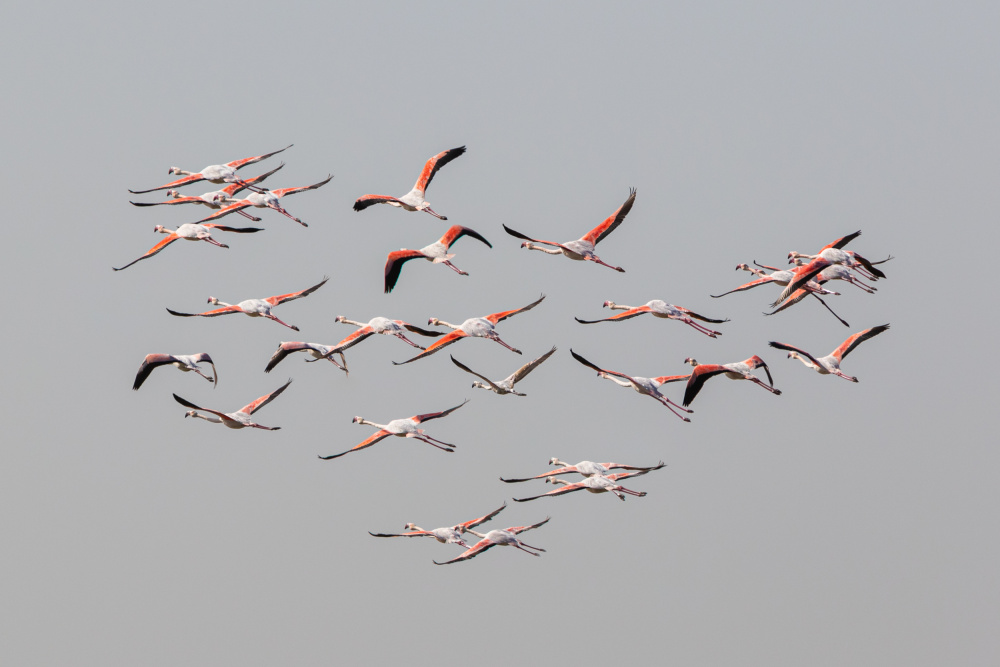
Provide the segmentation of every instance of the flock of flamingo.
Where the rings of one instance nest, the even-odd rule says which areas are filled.
[[[260,228],[222,226],[215,221],[234,212],[255,223],[262,220],[246,211],[250,207],[275,211],[306,227],[307,223],[285,211],[280,202],[286,196],[323,187],[333,176],[311,185],[270,190],[259,185],[285,165],[253,178],[241,179],[237,171],[290,148],[189,172],[172,166],[169,173],[183,176],[160,187],[131,191],[134,195],[164,190],[170,199],[160,202],[130,202],[137,206],[199,204],[214,210],[209,216],[171,231],[158,224],[153,230],[167,236],[137,259],[113,270],[120,271],[157,254],[178,239],[204,241],[222,248],[229,248],[211,236],[213,232],[256,233]],[[398,365],[419,361],[462,339],[472,337],[489,339],[516,353],[523,354],[500,338],[495,327],[505,320],[535,308],[546,298],[543,294],[537,300],[522,307],[470,318],[456,325],[431,316],[426,325],[451,329],[448,333],[378,316],[364,324],[339,315],[335,320],[357,328],[337,344],[327,345],[298,341],[282,342],[264,368],[267,374],[289,355],[301,351],[312,357],[306,361],[328,361],[347,374],[345,351],[375,334],[392,336],[421,351]],[[735,269],[751,272],[756,278],[714,298],[772,283],[784,288],[772,305],[770,316],[813,296],[843,324],[848,326],[821,297],[837,293],[822,285],[833,280],[845,281],[871,294],[877,290],[871,283],[886,276],[877,266],[892,258],[873,262],[843,247],[861,235],[859,230],[834,241],[811,255],[792,251],[787,256],[791,269],[741,263]],[[645,378],[603,368],[570,349],[571,356],[601,377],[655,399],[685,422],[690,422],[691,404],[709,379],[718,376],[749,381],[776,396],[782,393],[774,385],[768,365],[756,354],[743,361],[723,364],[702,364],[690,357],[684,361],[694,367],[689,374]],[[554,457],[548,463],[555,468],[527,478],[500,479],[508,484],[543,480],[558,487],[548,492],[512,500],[524,502],[586,490],[592,493],[611,493],[624,501],[626,494],[641,498],[647,492],[628,489],[619,482],[663,468],[663,462],[647,467],[583,461],[572,466]],[[506,509],[505,505],[473,520],[429,530],[407,522],[404,534],[370,533],[376,537],[431,537],[444,544],[458,544],[465,551],[438,564],[451,564],[472,558],[495,546],[511,546],[537,557],[544,549],[526,544],[518,535],[546,524],[550,520],[481,533],[473,530]],[[506,233],[523,241],[520,247],[625,271],[599,258],[594,248],[623,223],[637,199],[633,188],[618,210],[579,239],[560,243],[533,238],[503,225]],[[384,270],[384,292],[391,292],[398,283],[404,263],[419,258],[444,265],[461,275],[469,275],[451,263],[450,247],[462,237],[471,237],[492,248],[492,243],[473,229],[454,224],[435,242],[421,249],[404,249],[389,253]],[[383,425],[358,416],[352,421],[378,429],[374,434],[346,451],[318,458],[328,461],[368,448],[391,436],[417,439],[445,452],[454,452],[454,446],[425,434],[423,423],[445,417],[464,406],[464,402],[447,410],[394,419]],[[366,194],[354,201],[355,212],[377,204],[387,204],[412,212],[421,211],[445,221],[423,197],[438,170],[467,151],[464,146],[441,152],[428,160],[412,190],[400,197]],[[713,339],[722,334],[700,323],[718,325],[729,320],[710,318],[660,300],[652,300],[639,307],[605,301],[602,307],[625,312],[602,319],[575,319],[582,324],[620,322],[646,314],[678,321]],[[888,323],[852,334],[827,356],[816,356],[799,347],[772,340],[769,345],[821,374],[859,381],[840,370],[843,359],[862,343],[888,330]],[[298,332],[299,328],[280,319],[272,312],[281,304],[308,296],[326,284],[328,278],[303,290],[230,304],[209,296],[214,309],[198,313],[168,312],[177,317],[213,317],[237,313],[269,319]],[[184,417],[199,418],[231,428],[281,429],[256,423],[253,416],[290,386],[292,380],[232,413],[201,407],[175,394],[174,400],[188,409]],[[219,374],[209,353],[187,355],[156,353],[145,356],[132,386],[137,391],[157,367],[169,365],[199,375],[217,386]],[[528,362],[503,379],[491,380],[451,356],[452,363],[478,379],[471,386],[504,395],[526,396],[514,387],[557,351],[554,345],[548,352]],[[182,196],[176,188],[202,181],[226,186],[198,196]],[[663,385],[684,381],[684,393],[680,404],[661,393]],[[406,333],[437,339],[425,348],[409,339]],[[582,478],[572,483],[556,475],[578,474]],[[465,532],[480,538],[470,546],[464,539]],[[202,362],[212,366],[211,377],[199,366]],[[752,373],[762,368],[767,382]],[[244,198],[234,198],[243,189],[251,192]]]

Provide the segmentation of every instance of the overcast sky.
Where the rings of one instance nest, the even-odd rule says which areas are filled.
[[[5,196],[4,438],[0,482],[2,663],[23,665],[301,665],[387,661],[569,664],[587,660],[696,665],[990,664],[1000,650],[996,629],[1000,600],[995,384],[983,367],[998,324],[988,261],[998,242],[1000,9],[993,3],[675,3],[662,7],[568,3],[276,4],[251,1],[212,8],[204,3],[21,5],[7,15],[1,109]],[[229,250],[185,241],[116,274],[162,238],[151,229],[198,220],[208,209],[192,206],[137,208],[127,202],[165,199],[127,192],[166,184],[170,165],[190,170],[283,148],[293,148],[239,173],[252,177],[285,162],[268,187],[330,184],[283,200],[308,228],[266,210],[257,235],[218,234]],[[529,304],[544,293],[545,302],[497,327],[521,357],[487,340],[464,340],[425,360],[394,368],[416,351],[396,339],[376,336],[348,352],[350,376],[298,354],[263,372],[279,341],[336,342],[354,330],[334,317],[462,320]],[[732,268],[742,261],[784,266],[790,249],[807,253],[861,228],[850,248],[873,260],[894,255],[874,296],[840,282],[826,302],[851,325],[845,328],[812,299],[772,317],[761,316],[780,290],[769,286],[712,300],[752,277]],[[570,357],[570,348],[603,367],[643,377],[685,373],[685,357],[716,364],[763,356],[782,395],[716,378],[698,396],[688,425],[653,400],[599,378]],[[649,495],[621,502],[606,493],[511,502],[552,488],[542,482],[506,486],[497,478],[539,475],[552,457],[668,467],[625,484]],[[463,550],[426,539],[375,540],[366,533],[453,525],[506,503],[486,530],[553,519],[524,538],[547,551],[538,559],[506,547],[445,568],[432,565]],[[620,206],[633,186],[639,193],[627,220],[597,248],[601,258],[627,272],[525,250],[500,225],[556,242],[579,238]],[[421,260],[408,263],[393,294],[382,294],[385,254],[432,243],[453,223],[474,228],[494,246],[463,238],[452,249],[467,278]],[[351,448],[374,432],[351,417],[380,422],[449,408],[469,398],[467,407],[425,428],[455,453],[396,438],[331,462],[316,459]],[[463,144],[469,151],[439,171],[426,197],[449,222],[384,206],[351,211],[360,194],[406,194],[427,157]],[[636,306],[656,298],[726,321],[717,340],[652,316],[586,327],[573,320],[606,317],[605,299]],[[247,316],[182,320],[164,310],[205,311],[209,295],[230,303],[305,289],[328,275],[324,288],[275,312],[301,332]],[[856,349],[843,365],[859,384],[819,375],[766,344],[774,339],[826,355],[850,334],[885,322],[893,328]],[[233,430],[184,417],[172,393],[205,407],[233,411],[293,377],[290,388],[255,416],[280,431]],[[130,388],[144,354],[210,352],[220,375],[217,389],[193,374],[159,368],[137,393]],[[519,386],[525,398],[478,391],[448,355],[497,380],[556,344],[558,352]],[[195,195],[222,187],[200,182],[182,190]],[[683,386],[667,385],[664,392],[679,403]]]

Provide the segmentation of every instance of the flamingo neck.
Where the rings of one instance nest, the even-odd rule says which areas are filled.
[[[367,420],[363,418],[357,419],[357,423],[371,426],[376,427],[380,429],[385,429],[386,425],[375,423]]]
[[[609,309],[614,310],[629,310],[633,308],[633,307],[625,305],[617,304],[609,300],[606,305]]]
[[[457,325],[441,320],[432,317],[432,325],[439,325],[448,327],[454,330],[458,330],[461,329],[461,326]]]
[[[470,528],[466,528],[465,531],[474,535],[475,535],[481,539],[485,539],[485,534],[479,532]]]
[[[203,419],[212,423],[222,423],[223,421],[221,418],[213,416],[208,416],[204,414],[198,412],[194,412],[188,414],[194,418],[199,418]]]
[[[341,316],[336,320],[341,323],[346,323],[360,328],[367,326],[367,324],[351,320],[345,317]]]

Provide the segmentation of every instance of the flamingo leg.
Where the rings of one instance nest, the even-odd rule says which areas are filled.
[[[848,376],[844,373],[838,369],[833,371],[833,375],[834,374],[845,379],[846,380],[857,383],[858,381],[857,377]]]
[[[447,261],[442,262],[442,263],[458,273],[460,275],[469,275],[466,271],[461,270],[449,261],[445,260]]]
[[[345,374],[349,374],[346,364],[346,359],[342,352],[338,352],[341,358],[342,364],[335,361],[332,356],[324,357],[327,359],[337,367],[345,372]],[[311,361],[317,361],[316,359]]]
[[[522,542],[519,542],[519,545],[513,545],[515,546],[528,547],[526,548],[532,549],[543,552],[547,551],[546,550],[541,548],[532,546]],[[532,554],[535,555],[539,555],[537,554]]]
[[[305,223],[300,219],[291,215],[283,208],[279,206],[273,206],[272,209],[282,214],[296,222],[304,226],[309,226]]]
[[[445,216],[439,215],[428,206],[423,209],[423,210],[428,213],[442,220],[446,220],[449,219]]]
[[[745,375],[744,378],[751,381],[772,393],[776,395],[780,395],[781,391],[763,382],[759,379],[751,375]]]
[[[625,488],[626,487],[619,487],[618,490],[623,493],[625,493],[639,497],[644,497],[648,492],[639,492]]]
[[[236,178],[234,182],[240,184],[243,188],[248,189],[261,194],[265,194],[266,190],[260,187],[238,178]]]
[[[674,414],[686,422],[690,422],[690,419],[682,415],[676,411],[672,405],[676,405],[672,401],[661,396],[653,396],[658,400],[670,410]],[[676,406],[681,410],[688,413],[693,413],[693,411],[680,406]]]
[[[299,331],[299,328],[296,326],[287,324],[272,314],[268,314],[264,316],[295,331]]]
[[[594,262],[620,272],[625,272],[624,268],[614,266],[607,263],[602,260],[595,255],[586,258]]]
[[[416,348],[424,350],[425,348],[411,341],[402,334],[400,333],[395,333],[394,336]]]
[[[518,354],[522,354],[523,353],[519,350],[510,346],[504,342],[497,336],[495,335],[487,337],[495,341],[514,352]]]
[[[841,318],[830,308],[828,304],[817,295],[813,293],[813,296],[819,300],[828,311],[832,314],[846,327],[850,326],[846,321]]]
[[[693,321],[689,318],[685,318],[681,320],[681,321],[690,326],[710,337],[715,338],[719,335],[721,335],[721,332],[711,330]]]
[[[210,237],[206,237],[202,239],[202,240],[222,248],[228,248],[229,246],[225,244],[221,243]]]
[[[254,222],[260,222],[261,218],[252,215],[242,210],[237,211],[237,213],[245,217]]]
[[[450,448],[454,445],[447,445],[447,443],[441,443],[448,446],[443,446],[431,441],[433,440],[426,436],[413,436],[417,439],[420,440],[445,451],[450,452],[455,451]]]

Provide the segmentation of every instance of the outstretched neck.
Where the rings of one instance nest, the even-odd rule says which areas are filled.
[[[222,306],[225,307],[231,307],[233,304],[226,303],[221,301],[214,297],[209,297],[208,302],[209,304]]]
[[[460,326],[435,318],[430,318],[428,322],[429,325],[439,325],[448,327],[454,330],[457,330],[461,328]]]
[[[190,416],[194,418],[200,418],[213,423],[222,423],[223,420],[220,417],[210,416],[194,411],[187,413],[186,416]]]
[[[345,323],[353,325],[357,327],[362,327],[367,326],[367,324],[351,320],[343,316],[337,316],[336,321],[340,323]]]
[[[485,538],[485,534],[466,527],[465,532],[467,532],[472,534],[482,539]]]
[[[550,460],[550,465],[556,466],[567,467],[569,466],[569,464],[554,457]]]
[[[359,417],[355,419],[355,422],[361,424],[372,426],[381,429],[385,429],[386,425],[375,423]]]
[[[633,308],[633,307],[625,305],[617,304],[612,301],[606,301],[604,306],[612,310],[629,310]]]
[[[551,477],[546,480],[548,483],[566,485],[572,484],[569,481],[553,477]]]

